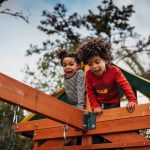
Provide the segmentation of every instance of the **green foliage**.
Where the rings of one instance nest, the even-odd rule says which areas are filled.
[[[113,35],[117,33],[119,36],[123,36],[121,35],[126,33],[125,32],[129,34],[132,34],[132,29],[133,31],[134,27],[131,27],[129,23],[129,19],[134,11],[132,5],[130,5],[126,7],[123,6],[122,9],[120,9],[116,6],[114,5],[112,0],[108,1],[103,1],[102,4],[97,7],[99,12],[95,14],[90,10],[89,9],[89,13],[86,17],[85,15],[87,21],[91,24],[92,28],[92,30],[95,30],[96,32],[95,34],[101,37],[103,36],[103,34],[108,38],[110,39]],[[115,42],[117,42],[116,40]]]
[[[0,149],[3,150],[7,150],[5,149],[12,150],[29,149],[29,150],[33,147],[33,143],[32,143],[31,139],[26,138],[21,136],[20,135],[15,133],[13,126],[13,123],[14,125],[15,121],[19,121],[23,119],[24,118],[23,111],[24,110],[18,109],[18,107],[6,104],[7,103],[0,102]]]

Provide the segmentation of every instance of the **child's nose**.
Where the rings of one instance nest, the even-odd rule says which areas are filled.
[[[93,68],[96,68],[98,66],[95,64],[93,64]]]
[[[67,64],[66,68],[70,68],[69,64],[68,66]]]

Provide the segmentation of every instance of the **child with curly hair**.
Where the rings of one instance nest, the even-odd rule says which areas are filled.
[[[131,86],[123,74],[117,66],[111,65],[111,60],[112,62],[113,58],[111,51],[111,47],[110,43],[102,39],[92,39],[82,44],[81,45],[78,50],[78,54],[80,58],[84,63],[88,65],[89,69],[86,74],[86,85],[87,93],[90,103],[92,110],[98,114],[102,113],[103,109],[108,109],[118,107],[120,107],[120,99],[119,92],[117,86],[120,86],[123,90],[128,100],[128,103],[126,107],[129,112],[133,112],[137,103],[137,99],[135,95]]]
[[[86,85],[87,93],[90,103],[90,105],[93,111],[97,114],[101,114],[103,111],[103,109],[108,109],[113,108],[120,107],[120,99],[119,92],[117,86],[121,86],[129,102],[128,103],[126,109],[130,112],[134,111],[137,100],[132,88],[118,67],[111,65],[111,60],[112,62],[113,58],[111,51],[111,47],[110,44],[102,39],[93,39],[81,44],[81,45],[78,50],[78,54],[80,58],[84,63],[88,65],[89,69],[86,74]],[[108,142],[110,142],[105,139],[99,135],[93,135],[93,144],[95,144]]]
[[[57,55],[57,56],[60,60],[60,62],[63,68],[64,74],[64,88],[70,104],[80,109],[84,109],[85,103],[85,77],[84,73],[82,69],[81,68],[80,70],[81,62],[76,53],[70,52],[65,51],[67,50],[61,50]]]

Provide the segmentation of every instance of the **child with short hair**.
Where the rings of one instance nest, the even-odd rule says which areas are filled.
[[[81,45],[78,50],[78,54],[82,61],[89,66],[89,69],[86,74],[86,85],[87,93],[90,103],[92,110],[98,114],[102,112],[104,107],[104,109],[106,109],[118,107],[120,107],[120,99],[119,92],[117,86],[119,85],[123,90],[128,100],[128,103],[126,107],[129,112],[135,111],[134,110],[137,103],[137,99],[129,83],[123,74],[118,67],[111,65],[111,60],[112,62],[113,58],[111,51],[111,46],[109,42],[96,38],[98,39],[93,39],[86,42],[82,44]]]
[[[84,109],[85,103],[85,76],[83,70],[79,67],[81,67],[81,62],[76,53],[70,52],[65,51],[67,50],[61,50],[57,55],[57,56],[60,60],[60,62],[63,68],[64,74],[64,88],[70,104],[80,109]]]
[[[67,50],[63,50],[59,52],[57,56],[60,60],[60,62],[63,68],[64,74],[64,88],[70,104],[84,111],[85,103],[85,75],[82,69],[81,68],[81,62],[76,53],[70,52],[65,51]],[[80,145],[81,143],[81,137],[76,137],[78,138],[73,139],[70,144],[73,145]]]

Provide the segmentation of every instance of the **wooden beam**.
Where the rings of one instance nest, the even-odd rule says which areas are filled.
[[[121,119],[127,118],[131,118],[143,116],[150,116],[150,103],[148,103],[144,104],[136,105],[134,112],[130,113],[126,110],[126,107],[115,108],[111,109],[104,110],[103,114],[99,116],[97,116],[96,121],[96,122],[112,120]]]
[[[124,119],[111,121],[107,121],[99,122],[96,124],[96,129],[94,130],[89,130],[85,132],[81,131],[77,131],[76,129],[69,127],[68,126],[67,133],[67,137],[84,136],[98,134],[104,134],[115,133],[124,132],[133,131],[141,129],[146,129],[150,128],[150,116],[146,116],[142,117],[130,118]],[[33,137],[34,140],[47,139],[59,138],[63,138],[63,127],[56,127],[48,129],[35,130],[36,136]]]
[[[150,141],[146,141],[142,142],[144,141],[141,141],[137,142],[120,142],[112,143],[98,144],[84,145],[80,146],[82,145],[70,146],[65,146],[65,150],[92,150],[97,149],[112,148],[128,148],[126,147],[130,148],[134,148],[135,146],[135,148],[139,147],[139,149],[142,148],[146,147],[144,148],[146,148],[150,146]],[[49,150],[55,150],[62,149],[62,147],[56,146],[54,147],[50,147]]]
[[[46,116],[46,117],[62,123],[66,123],[71,126],[79,129],[83,130],[83,113],[81,110],[77,109],[70,105],[63,102],[52,96],[48,95],[33,88],[20,82],[9,77],[1,73],[0,74],[0,96],[1,100],[5,101],[11,104],[20,106],[25,109],[30,111],[41,115]]]
[[[88,145],[92,144],[92,136],[82,136],[82,145]]]
[[[64,144],[64,139],[50,139],[52,140],[48,140],[39,145],[37,149],[33,149],[36,150],[41,150],[50,149],[50,147],[54,147],[57,146],[61,147],[61,150],[63,150]],[[71,139],[67,139],[66,143],[70,142]]]
[[[144,140],[149,141],[148,139],[147,139],[143,136],[135,132],[127,132],[123,133],[119,133],[115,134],[117,133],[105,134],[100,135],[103,136],[103,137],[111,142],[130,142],[133,141],[131,142],[135,141],[133,142],[142,141],[146,141]]]
[[[148,103],[146,104],[137,105],[135,111],[132,113],[128,113],[124,107],[122,108],[117,108],[106,110],[105,109],[102,115],[103,116],[97,116],[96,120],[97,124],[98,122],[102,122],[114,120],[120,120],[126,118],[133,118],[146,116],[150,116],[150,112],[149,107],[150,107],[150,103]],[[41,119],[39,120],[26,121],[18,123],[17,123],[16,127],[16,132],[26,132],[36,129],[41,129],[55,127],[60,126],[64,126],[64,125],[55,121],[48,119]]]
[[[150,150],[150,146],[145,146],[147,147],[136,147],[128,148],[124,148],[124,150]]]
[[[15,126],[15,132],[27,132],[32,131],[36,129],[44,129],[58,127],[63,127],[64,125],[64,124],[51,120],[46,118],[46,119],[35,120],[23,122],[17,123]]]

